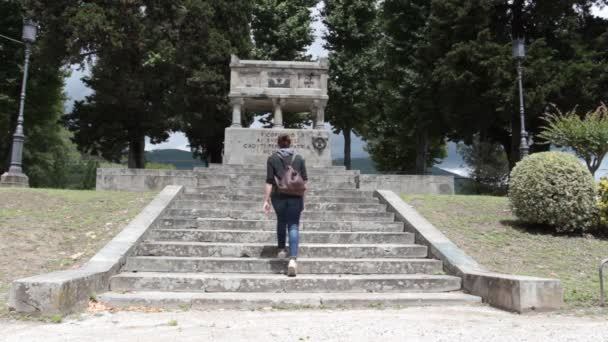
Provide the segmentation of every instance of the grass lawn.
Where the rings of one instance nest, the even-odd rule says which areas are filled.
[[[461,248],[489,270],[524,275],[557,278],[561,280],[565,290],[565,299],[568,309],[584,309],[598,306],[599,300],[599,284],[598,267],[601,260],[608,257],[608,238],[557,235],[535,228],[527,228],[517,222],[509,207],[508,199],[504,197],[443,195],[404,195],[404,200],[416,209]]]
[[[63,269],[77,268],[88,260],[150,202],[156,193],[141,193],[36,189],[14,189],[0,188],[0,318],[7,315],[6,301],[10,282],[15,279]]]

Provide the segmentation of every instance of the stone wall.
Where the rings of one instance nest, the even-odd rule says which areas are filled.
[[[96,190],[133,191],[137,192],[152,191],[161,191],[165,186],[172,185],[180,185],[190,187],[196,187],[198,183],[195,171],[173,170],[161,170],[141,169],[97,168],[96,185]]]
[[[405,231],[416,234],[415,243],[428,246],[430,256],[443,261],[444,269],[448,274],[462,277],[462,287],[465,292],[483,298],[484,302],[499,308],[520,313],[532,311],[545,311],[558,310],[564,305],[563,298],[563,289],[560,280],[556,279],[504,274],[489,271],[480,265],[476,261],[457,246],[412,207],[404,202],[398,195],[391,191],[379,190],[375,194],[382,204],[386,204],[389,212],[395,213],[395,219],[405,223]]]
[[[159,191],[168,185],[182,185],[188,187],[203,187],[227,185],[225,180],[210,178],[208,174],[204,175],[199,171],[175,170],[122,169],[111,168],[109,169],[97,168],[96,190],[103,190],[134,191],[140,192],[147,191]],[[405,175],[358,175],[358,187],[362,190],[390,190],[402,194],[454,194],[454,181],[452,176],[427,176]],[[221,174],[221,165],[215,169]]]
[[[366,190],[372,191],[377,190],[390,190],[399,194],[454,194],[454,176],[413,175],[360,175],[359,180],[359,189]]]

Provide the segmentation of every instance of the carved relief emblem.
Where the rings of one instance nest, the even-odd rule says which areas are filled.
[[[298,87],[301,88],[319,88],[320,82],[320,76],[313,73],[309,73],[305,74],[300,74],[298,75],[299,83]]]
[[[323,137],[313,137],[313,144],[314,148],[320,151],[324,150],[327,146],[327,139]]]
[[[273,88],[290,88],[290,75],[287,73],[269,73],[268,83],[268,87]]]

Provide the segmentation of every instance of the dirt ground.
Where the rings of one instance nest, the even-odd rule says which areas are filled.
[[[89,313],[69,318],[58,324],[15,321],[0,321],[1,341],[42,341],[46,342],[91,341],[167,342],[172,341],[279,341],[283,342],[296,341],[431,341],[467,342],[478,341],[490,342],[515,341],[582,341],[597,342],[608,341],[608,319],[543,314],[525,315],[511,314],[484,306],[476,307],[410,308],[398,310],[367,310],[335,311],[329,310],[305,311],[277,311],[273,310],[249,311],[194,311],[147,313],[139,312],[105,312]]]
[[[19,278],[63,269],[76,268],[83,264],[111,239],[135,216],[151,201],[156,193],[142,193],[38,189],[11,189],[1,188],[0,193],[0,319],[7,315],[6,306],[7,294],[11,281]]]

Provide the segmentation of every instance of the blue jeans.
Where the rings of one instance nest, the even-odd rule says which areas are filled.
[[[278,249],[284,249],[286,245],[286,234],[289,230],[289,253],[290,257],[297,257],[298,253],[299,227],[300,216],[303,209],[303,198],[301,197],[285,195],[277,193],[273,193],[271,197],[272,204],[277,216],[277,231]]]

